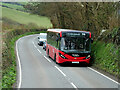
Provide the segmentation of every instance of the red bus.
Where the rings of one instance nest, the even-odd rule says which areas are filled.
[[[85,62],[85,63],[89,64],[91,56],[90,57],[91,51],[91,32],[83,31],[74,30],[62,29],[49,29],[46,31],[48,31],[47,35],[46,52],[47,56],[51,57],[52,59],[56,61],[56,63],[72,62],[73,63]]]

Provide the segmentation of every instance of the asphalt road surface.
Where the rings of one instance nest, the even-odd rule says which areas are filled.
[[[46,52],[42,49],[42,47],[37,45],[37,36],[39,35],[29,35],[31,36],[27,36],[20,39],[16,42],[16,48],[18,60],[18,87],[21,88],[118,88],[118,84],[115,81],[108,78],[87,67],[83,67],[83,66],[77,64],[59,65],[54,62],[55,61],[51,59],[46,56]]]

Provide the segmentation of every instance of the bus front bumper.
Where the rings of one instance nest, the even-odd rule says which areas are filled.
[[[69,62],[73,63],[77,63],[84,62],[88,64],[90,63],[90,59],[91,57],[87,59],[82,59],[78,60],[80,59],[74,60],[76,59],[72,60],[74,59],[64,59],[59,56],[57,59],[57,62],[60,63]]]

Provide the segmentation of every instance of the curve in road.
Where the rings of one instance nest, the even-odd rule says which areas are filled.
[[[18,88],[118,88],[118,82],[115,81],[104,75],[99,75],[102,74],[98,72],[91,68],[83,67],[80,66],[75,64],[76,65],[70,65],[62,66],[58,65],[52,60],[46,56],[46,52],[41,47],[37,45],[37,36],[39,35],[30,35],[19,39],[16,43],[16,50],[18,59],[18,63],[17,64],[19,73],[18,74]]]

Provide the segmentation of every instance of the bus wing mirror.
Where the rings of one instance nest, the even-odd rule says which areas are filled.
[[[40,37],[37,38],[40,39]]]

